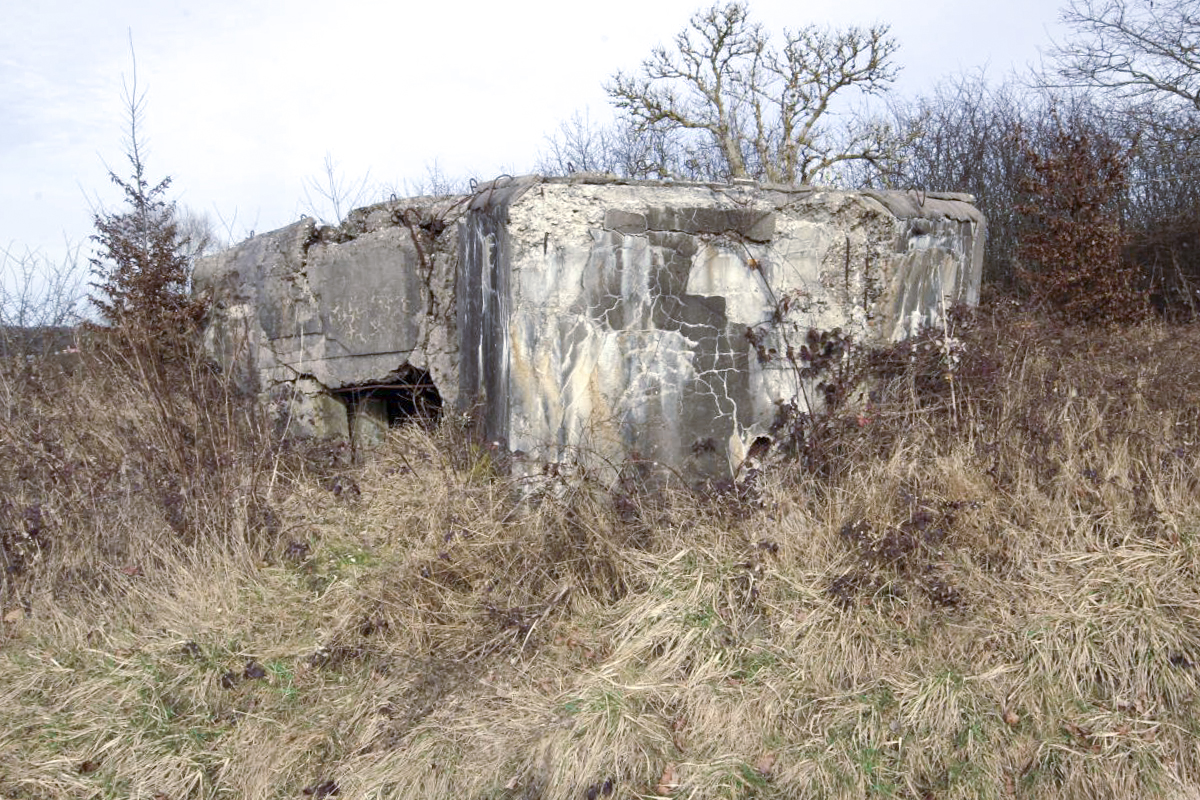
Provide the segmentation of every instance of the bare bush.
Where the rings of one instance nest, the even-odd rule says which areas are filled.
[[[684,147],[680,141],[669,132],[658,127],[642,127],[625,118],[619,118],[606,125],[594,122],[587,112],[576,112],[570,119],[561,123],[557,131],[546,136],[548,150],[540,154],[535,169],[544,175],[566,175],[579,172],[611,173],[623,177],[638,179],[657,179],[712,180],[723,174],[716,151],[711,148]]]
[[[144,96],[137,91],[136,74],[126,88],[128,177],[109,175],[125,194],[125,207],[95,213],[97,251],[91,260],[97,293],[91,299],[103,320],[87,327],[80,349],[69,358],[32,358],[0,362],[0,443],[0,479],[6,512],[34,515],[37,531],[0,541],[7,566],[5,591],[31,591],[38,581],[70,583],[70,572],[81,568],[96,577],[105,559],[135,560],[140,546],[160,554],[198,543],[246,541],[245,533],[265,507],[269,488],[255,482],[279,451],[268,441],[261,410],[240,396],[232,377],[212,366],[195,337],[205,306],[188,292],[192,257],[207,248],[210,225],[195,217],[187,220],[197,239],[181,233],[175,204],[165,199],[170,178],[152,184],[147,175],[142,128]],[[54,315],[67,295],[48,294],[51,302],[37,313]],[[32,565],[53,548],[54,564],[42,571]],[[144,523],[131,529],[114,521],[123,514]],[[76,540],[62,534],[64,523],[74,529]]]
[[[1022,262],[1019,277],[1036,301],[1077,321],[1134,319],[1146,310],[1137,286],[1137,269],[1124,258],[1127,238],[1122,225],[1119,203],[1126,190],[1130,147],[1107,134],[1078,123],[1068,125],[1054,114],[1057,131],[1051,141],[1024,144],[1032,172],[1020,184],[1027,198],[1016,208],[1028,221],[1017,251]]]
[[[1162,311],[1176,316],[1194,313],[1200,281],[1200,224],[1193,224],[1200,204],[1195,177],[1200,174],[1200,151],[1194,137],[1181,137],[1179,124],[1156,125],[1144,106],[1139,112],[1099,105],[1091,95],[1026,86],[1013,80],[991,85],[981,74],[963,77],[933,94],[892,105],[895,127],[910,133],[898,169],[882,177],[858,169],[847,178],[850,184],[884,185],[921,191],[964,191],[972,193],[988,221],[984,274],[985,284],[1013,292],[1018,288],[1019,246],[1029,233],[1030,217],[1018,209],[1030,200],[1021,187],[1037,177],[1026,151],[1048,152],[1057,146],[1061,127],[1089,132],[1093,140],[1120,143],[1128,158],[1125,185],[1112,201],[1128,239],[1125,257],[1139,269],[1138,280]]]
[[[0,359],[46,354],[69,346],[73,342],[74,330],[81,320],[86,297],[86,270],[80,261],[78,245],[68,248],[61,261],[55,263],[38,252],[27,250],[21,252],[11,245],[0,251]]]
[[[469,190],[469,181],[461,176],[457,177],[447,173],[436,158],[426,164],[424,177],[417,179],[407,179],[383,186],[379,193],[380,198],[384,200],[394,200],[401,197],[431,196],[440,197],[466,194]]]
[[[904,134],[904,145],[896,162],[887,174],[851,165],[846,181],[852,185],[878,185],[918,191],[958,191],[971,193],[989,223],[985,248],[985,280],[991,284],[1007,284],[1011,279],[1021,219],[1014,208],[1019,200],[1019,182],[1028,170],[1017,134],[1022,131],[1040,132],[1046,97],[1030,97],[1022,87],[1011,81],[992,85],[983,73],[964,75],[929,94],[910,101],[896,101],[891,106],[893,125]]]
[[[1145,116],[1139,115],[1129,121],[1140,131],[1140,140],[1131,157],[1128,194],[1125,205],[1125,220],[1130,239],[1129,257],[1142,268],[1144,279],[1156,307],[1170,317],[1194,318],[1200,310],[1200,138],[1191,135],[1181,136],[1178,131],[1184,124],[1175,116],[1168,125],[1151,124]],[[1200,129],[1195,114],[1186,125],[1194,130]]]
[[[303,211],[330,224],[340,224],[349,212],[363,205],[375,193],[371,183],[369,171],[360,178],[348,177],[330,153],[326,153],[321,174],[307,179],[303,187],[304,194]]]
[[[178,237],[182,243],[183,254],[190,264],[199,258],[214,254],[228,247],[230,242],[219,233],[217,225],[207,213],[184,206],[177,208],[176,220]]]
[[[1088,91],[1109,102],[1113,129],[1124,129],[1128,139],[1140,138],[1140,145],[1132,152],[1125,220],[1130,236],[1129,255],[1143,267],[1143,278],[1158,309],[1171,316],[1195,316],[1200,298],[1200,207],[1195,188],[1200,170],[1200,150],[1196,149],[1200,107],[1200,7],[1195,0],[1070,0],[1060,14],[1070,32],[1049,51],[1054,72],[1041,78],[1043,85],[1068,86]]]

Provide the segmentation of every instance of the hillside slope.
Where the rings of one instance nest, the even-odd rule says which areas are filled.
[[[0,636],[0,798],[409,797],[413,798],[1194,797],[1200,794],[1200,328],[1069,329],[1020,315],[987,311],[959,321],[954,337],[932,335],[886,353],[859,354],[844,386],[873,375],[871,400],[793,424],[788,456],[711,493],[639,485],[637,468],[612,489],[557,470],[518,481],[447,421],[435,432],[403,428],[369,462],[350,468],[336,452],[292,452],[203,376],[168,403],[110,356],[67,376],[8,370],[0,451],[5,594]]]

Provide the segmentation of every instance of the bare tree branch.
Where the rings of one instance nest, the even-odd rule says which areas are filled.
[[[1200,0],[1070,0],[1059,17],[1075,33],[1072,37],[1056,44],[1050,53],[1060,80],[1059,86],[1094,88],[1128,99],[1170,96],[1200,110]]]

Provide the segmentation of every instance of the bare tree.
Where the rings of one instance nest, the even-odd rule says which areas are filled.
[[[570,119],[561,123],[557,132],[547,136],[549,150],[540,156],[535,168],[539,173],[563,175],[578,172],[599,172],[640,179],[672,177],[699,180],[723,178],[724,171],[712,148],[687,148],[661,126],[639,126],[626,117],[607,125],[596,124],[588,114],[576,112]]]
[[[447,173],[436,158],[425,165],[425,177],[417,179],[405,179],[381,186],[378,195],[384,200],[423,196],[441,197],[465,194],[469,191],[469,179]]]
[[[1073,32],[1072,36],[1055,45],[1050,54],[1062,83],[1071,86],[1098,89],[1126,100],[1134,99],[1158,101],[1166,98],[1181,101],[1200,111],[1200,0],[1069,0],[1059,17]]]
[[[577,111],[570,119],[562,122],[557,132],[546,136],[549,150],[540,156],[535,169],[542,174],[567,174],[575,172],[609,172],[621,175],[628,175],[623,166],[620,151],[621,142],[616,135],[616,129],[609,126],[598,125],[592,119],[590,113]]]
[[[70,332],[82,319],[86,290],[87,268],[80,258],[80,246],[69,244],[61,262],[55,263],[38,251],[26,249],[22,252],[12,245],[0,249],[0,358],[40,353],[66,346]]]
[[[885,25],[836,31],[810,25],[795,31],[784,30],[782,48],[776,48],[760,24],[751,21],[746,3],[738,1],[715,5],[694,15],[685,29],[675,36],[673,48],[658,46],[636,74],[617,73],[606,89],[614,104],[638,132],[670,133],[684,153],[683,163],[693,169],[723,173],[708,177],[757,178],[786,183],[808,182],[828,173],[831,167],[853,160],[883,164],[894,156],[896,139],[888,125],[843,117],[835,127],[830,120],[846,110],[838,104],[852,89],[865,96],[885,93],[898,73],[891,60],[898,47]]]
[[[198,258],[216,253],[228,246],[228,242],[221,237],[214,222],[207,212],[195,210],[186,206],[179,206],[176,213],[177,231],[182,244],[182,249],[189,262],[194,262]]]
[[[323,171],[321,175],[308,178],[304,185],[305,200],[302,209],[313,216],[334,224],[339,224],[350,211],[364,204],[373,193],[371,185],[369,172],[360,179],[348,178],[330,153],[326,153],[323,164]]]

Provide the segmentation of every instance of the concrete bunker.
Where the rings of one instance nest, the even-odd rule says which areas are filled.
[[[948,305],[978,301],[985,222],[968,195],[926,192],[850,192],[808,187],[637,181],[587,174],[563,178],[503,177],[461,197],[400,199],[356,211],[338,228],[318,227],[309,219],[248,241],[197,265],[195,285],[212,295],[215,309],[206,335],[212,352],[239,368],[263,395],[291,398],[272,407],[288,417],[292,434],[347,438],[366,445],[397,421],[437,408],[469,415],[481,438],[512,454],[517,469],[574,461],[614,475],[625,460],[651,461],[698,481],[727,478],[766,441],[781,407],[806,396],[793,367],[777,355],[803,345],[812,332],[843,335],[865,344],[898,340],[927,325],[940,325]]]

